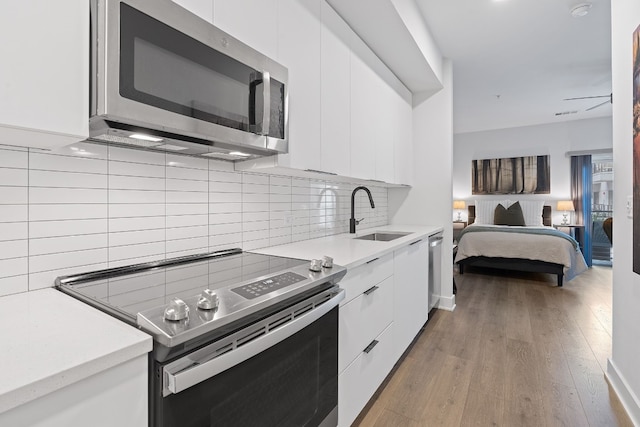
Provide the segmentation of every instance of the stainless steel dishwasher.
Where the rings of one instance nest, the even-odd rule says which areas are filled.
[[[429,236],[429,266],[428,275],[429,311],[438,305],[441,293],[441,265],[442,253],[443,233],[441,232],[436,234]]]

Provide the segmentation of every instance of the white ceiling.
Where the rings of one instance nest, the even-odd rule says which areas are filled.
[[[586,17],[573,18],[569,12],[572,6],[587,0],[415,0],[444,56],[452,60],[454,77],[454,132],[458,133],[514,127],[606,116],[611,116],[611,105],[607,104],[591,111],[584,110],[608,99],[605,98],[567,101],[563,98],[603,95],[611,93],[611,39],[610,0],[591,0],[592,7]],[[568,111],[578,111],[574,114],[558,116],[554,114]]]

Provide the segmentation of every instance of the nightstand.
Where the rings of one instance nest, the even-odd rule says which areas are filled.
[[[581,251],[583,250],[584,236],[584,225],[576,224],[553,224],[553,227],[570,235],[578,242]]]
[[[461,232],[467,225],[467,221],[453,221],[453,239],[456,243],[457,241],[459,236]]]

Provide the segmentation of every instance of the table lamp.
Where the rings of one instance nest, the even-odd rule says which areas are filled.
[[[569,200],[568,201],[564,200],[566,201],[558,201],[557,204],[557,210],[559,211],[563,211],[563,217],[561,225],[569,225],[569,221],[568,218],[569,212],[573,212],[575,210],[574,207],[573,202]]]
[[[466,205],[464,200],[455,200],[453,203],[453,209],[457,210],[457,217],[456,221],[462,221],[462,217],[461,216],[462,210],[465,209]]]

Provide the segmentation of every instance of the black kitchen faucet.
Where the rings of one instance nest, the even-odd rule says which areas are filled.
[[[371,207],[371,208],[375,208],[375,206],[371,193],[369,189],[363,186],[359,186],[354,189],[351,196],[351,208],[350,229],[350,233],[356,233],[356,227],[364,218],[359,219],[361,220],[356,220],[354,212],[355,210],[354,204],[355,202],[355,195],[358,190],[365,190],[368,195]]]

